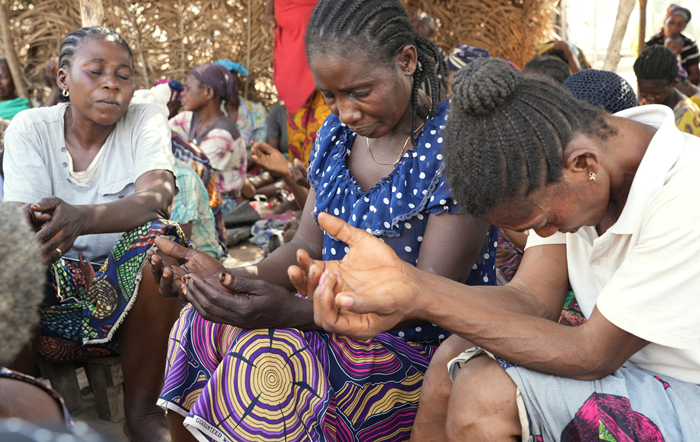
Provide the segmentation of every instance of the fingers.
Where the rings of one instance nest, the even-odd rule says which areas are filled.
[[[306,166],[297,158],[295,158],[294,161],[294,168],[305,178],[303,179],[307,179],[308,170]]]
[[[182,291],[186,298],[204,319],[215,322],[227,322],[225,317],[231,313],[236,311],[243,306],[241,301],[245,301],[245,298],[221,291],[216,289],[198,275],[192,274],[182,277]],[[225,308],[220,305],[225,304]]]
[[[170,240],[163,237],[156,237],[155,244],[160,251],[164,254],[180,261],[180,260],[189,261],[196,252],[195,250],[186,248]]]
[[[324,212],[318,215],[318,222],[321,227],[332,236],[343,242],[347,243],[350,248],[356,245],[362,240],[370,238],[376,239],[366,231],[352,227],[344,221]]]
[[[31,209],[36,212],[50,212],[54,210],[60,204],[62,200],[53,196],[43,198],[31,205]]]

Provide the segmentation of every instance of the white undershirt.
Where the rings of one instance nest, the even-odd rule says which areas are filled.
[[[70,177],[80,186],[87,186],[93,179],[95,175],[102,157],[104,149],[103,146],[85,171],[78,172],[74,171],[73,160],[70,152],[66,149],[68,168]]]

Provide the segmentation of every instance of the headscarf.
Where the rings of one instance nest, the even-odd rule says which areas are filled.
[[[170,101],[179,101],[180,99],[181,93],[183,89],[183,85],[175,80],[169,79],[160,79],[155,82],[153,86],[157,86],[161,84],[167,84],[171,90]]]
[[[691,13],[689,9],[679,6],[675,4],[671,4],[667,11],[666,15],[666,19],[673,15],[678,15],[682,17],[688,23],[691,19]]]
[[[238,62],[234,62],[230,60],[226,59],[222,59],[212,63],[216,65],[221,65],[225,67],[228,71],[232,71],[237,73],[242,76],[248,76],[249,74],[248,70],[246,69],[242,63]]]
[[[191,72],[199,81],[213,88],[213,89],[217,95],[226,100],[232,100],[236,99],[238,95],[238,91],[235,79],[226,67],[220,65],[210,64],[196,67]]]
[[[454,49],[448,57],[448,66],[450,71],[457,71],[475,59],[480,58],[492,58],[489,52],[483,48],[462,44],[460,44]]]
[[[615,113],[627,109],[634,107],[639,106],[635,90],[630,85],[626,80],[614,72],[592,69],[586,69],[572,75],[563,82],[562,87],[570,92],[577,98],[587,102],[595,106],[602,106],[611,113]]]

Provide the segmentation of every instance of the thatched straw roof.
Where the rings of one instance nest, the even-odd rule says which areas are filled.
[[[269,106],[277,100],[272,80],[272,39],[268,34],[263,21],[265,0],[165,0],[161,1],[103,0],[107,24],[125,37],[134,52],[138,87],[146,87],[158,79],[168,77],[181,80],[192,67],[224,58],[240,61],[250,70],[246,93],[248,98]],[[409,13],[425,11],[440,21],[439,43],[446,52],[459,43],[474,44],[488,49],[492,54],[508,59],[521,66],[529,59],[536,44],[550,37],[552,30],[551,21],[555,0],[406,0]],[[44,92],[44,74],[47,59],[57,55],[61,41],[68,32],[80,27],[79,0],[6,0],[15,47],[24,68],[24,75],[30,90],[41,100]]]

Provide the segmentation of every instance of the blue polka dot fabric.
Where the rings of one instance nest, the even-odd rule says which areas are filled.
[[[380,238],[395,251],[400,258],[416,266],[428,219],[430,214],[450,213],[455,214],[459,212],[443,174],[444,167],[442,151],[443,137],[441,132],[446,122],[449,102],[440,103],[435,117],[427,120],[423,129],[418,132],[418,146],[408,151],[390,174],[366,192],[362,191],[346,166],[356,135],[333,113],[327,118],[318,133],[309,163],[308,180],[316,192],[316,203],[313,213],[315,221],[319,212],[327,212],[346,221],[352,226],[363,229]],[[496,285],[495,259],[498,229],[491,227],[479,257],[466,282],[470,285]],[[394,332],[398,336],[415,341],[443,340],[449,333],[431,323]],[[349,250],[347,245],[325,233],[323,247],[323,260],[341,260]]]

